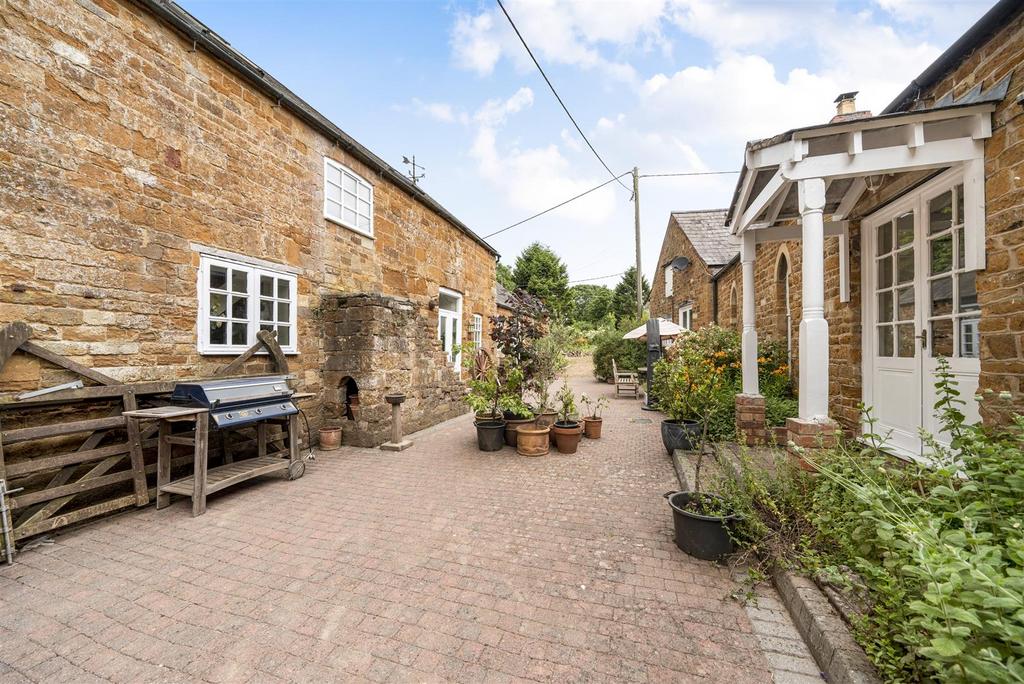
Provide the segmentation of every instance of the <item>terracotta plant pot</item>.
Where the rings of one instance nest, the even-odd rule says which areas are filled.
[[[533,427],[535,423],[535,417],[521,418],[506,416],[505,419],[506,424],[504,437],[506,445],[516,448],[517,442],[517,430],[520,426]]]
[[[319,447],[321,451],[330,451],[338,449],[340,447],[342,435],[342,428],[338,427],[323,427],[319,429]]]
[[[601,437],[602,425],[603,421],[602,418],[589,417],[583,419],[584,423],[584,436],[589,439],[598,439]]]
[[[582,436],[583,429],[577,421],[571,421],[567,422],[556,422],[551,429],[555,439],[556,447],[559,453],[568,454],[576,453],[579,442]]]
[[[557,412],[551,408],[538,414],[536,418],[536,423],[537,427],[550,427],[557,421]]]
[[[539,427],[533,427],[521,426],[517,428],[517,451],[520,455],[529,456],[540,456],[548,454],[550,449],[549,440],[549,433],[551,428],[547,426]]]

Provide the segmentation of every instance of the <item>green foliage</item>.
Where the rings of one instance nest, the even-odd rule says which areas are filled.
[[[772,396],[770,395],[765,397],[765,403],[766,421],[768,425],[773,427],[784,426],[787,418],[798,416],[798,399],[781,396]]]
[[[865,409],[866,444],[845,443],[819,456],[804,455],[821,473],[814,477],[789,467],[760,468],[743,459],[737,475],[722,482],[719,490],[745,518],[736,536],[746,549],[779,563],[798,562],[854,599],[861,614],[854,619],[855,635],[887,681],[1024,682],[1024,436],[1024,418],[1017,416],[1008,428],[997,430],[965,423],[959,391],[945,361],[940,361],[936,383],[939,398],[934,408],[942,426],[944,442],[925,434],[929,465],[899,461],[884,452],[884,439],[873,433],[875,420]]]
[[[544,310],[540,300],[527,293],[520,292],[516,294],[516,310],[510,315],[490,316],[491,328],[490,335],[503,359],[502,366],[516,367],[523,375],[523,382],[520,386],[525,389],[533,383],[536,370],[533,343],[542,336],[542,318]]]
[[[612,376],[612,359],[614,359],[619,369],[633,371],[646,365],[646,349],[644,343],[637,340],[625,340],[621,338],[624,332],[614,327],[605,327],[598,331],[592,340],[593,350],[592,357],[595,377],[600,380],[609,380]]]
[[[624,327],[627,321],[642,318],[643,312],[637,310],[636,301],[636,268],[632,265],[622,276],[619,282],[614,289],[611,304],[611,312],[615,315],[617,327]],[[642,285],[643,301],[645,305],[649,300],[651,289],[646,277],[642,277]]]
[[[612,290],[603,285],[585,284],[578,284],[569,288],[567,294],[567,318],[574,323],[599,326],[611,311],[613,294]]]
[[[559,405],[558,411],[561,422],[574,422],[576,417],[577,408],[575,402],[575,398],[570,387],[566,381],[564,381],[558,393],[557,398]]]
[[[512,273],[515,288],[539,298],[552,313],[561,316],[566,308],[566,295],[568,287],[568,275],[566,266],[555,252],[538,241],[526,247],[517,258]]]
[[[500,416],[504,414],[514,415],[518,417],[530,417],[532,413],[522,400],[522,390],[523,376],[520,369],[510,366],[506,366],[500,369],[492,367],[481,377],[467,380],[468,393],[465,400],[472,410],[478,413],[486,413],[493,416]]]
[[[560,374],[564,372],[568,365],[566,350],[571,344],[576,334],[573,327],[556,323],[550,326],[547,334],[533,341],[531,345],[532,356],[534,361],[534,375],[530,387],[534,392],[537,399],[538,414],[551,406],[550,388]]]
[[[602,409],[608,404],[608,399],[604,396],[597,397],[596,399],[591,399],[586,393],[580,394],[580,402],[586,407],[585,412],[585,418],[600,418]]]
[[[501,263],[499,262],[496,266],[496,281],[510,291],[514,291],[516,288],[515,280],[512,271],[507,264]]]

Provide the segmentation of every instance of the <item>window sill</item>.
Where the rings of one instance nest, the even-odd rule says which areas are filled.
[[[332,223],[369,239],[375,240],[375,236],[372,232],[368,232],[346,223],[339,219],[325,214],[324,219]]]
[[[198,353],[204,357],[213,357],[217,356],[232,357],[237,356],[245,352],[250,347],[244,346],[245,347],[217,348],[197,348]],[[284,349],[283,347],[282,352],[285,356],[297,356],[301,353],[296,349]],[[270,353],[264,350],[255,352],[254,356],[266,356]]]

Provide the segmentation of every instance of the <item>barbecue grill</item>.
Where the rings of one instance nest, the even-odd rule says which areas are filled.
[[[287,384],[288,375],[270,375],[238,378],[177,383],[172,394],[172,401],[208,409],[210,418],[217,429],[233,428],[269,419],[282,418],[297,414],[298,410],[292,399],[293,392]]]

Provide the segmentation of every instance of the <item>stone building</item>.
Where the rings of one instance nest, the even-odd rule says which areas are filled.
[[[724,289],[717,286],[716,276],[738,255],[738,243],[729,232],[725,221],[727,209],[671,212],[664,237],[650,298],[651,316],[673,321],[686,329],[696,328],[719,320],[719,314],[737,301],[734,283],[726,283]]]
[[[26,321],[37,344],[124,382],[208,376],[252,344],[259,329],[275,330],[299,389],[317,394],[305,407],[314,425],[329,419],[346,422],[347,441],[369,445],[383,440],[383,393],[400,388],[411,396],[404,408],[410,430],[424,427],[464,411],[457,344],[471,340],[488,345],[488,318],[495,313],[495,250],[416,185],[352,138],[174,3],[161,0],[82,0],[78,2],[3,2],[0,44],[0,322]],[[63,379],[61,370],[17,352],[0,371],[0,392],[53,386]]]
[[[799,387],[799,418],[788,421],[789,436],[798,444],[812,446],[838,424],[855,435],[860,433],[858,404],[870,405],[891,450],[913,458],[927,453],[918,431],[940,432],[932,410],[938,357],[947,358],[966,401],[965,414],[995,424],[1024,409],[1024,76],[1024,5],[1014,0],[1001,0],[877,116],[855,111],[852,92],[839,97],[837,116],[829,123],[792,130],[746,145],[743,170],[726,221],[740,243],[741,257],[718,276],[739,281],[743,332],[744,394],[737,398],[752,433],[763,424],[763,399],[758,395],[756,349],[758,337],[790,337]]]

